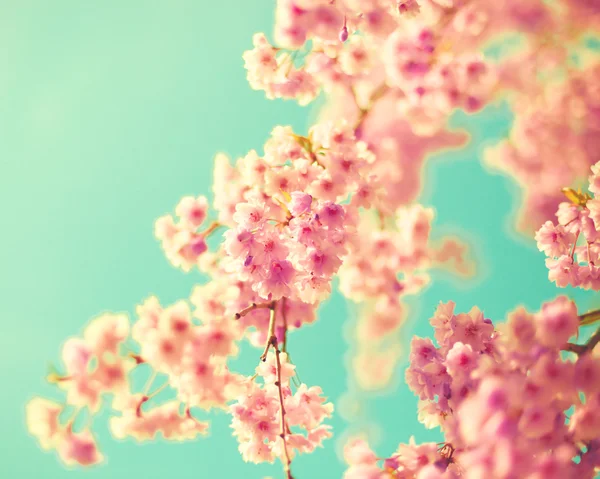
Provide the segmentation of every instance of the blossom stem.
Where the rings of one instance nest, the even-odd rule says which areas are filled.
[[[286,433],[287,429],[285,418],[285,412],[281,380],[281,370],[280,351],[277,345],[277,340],[275,339],[274,347],[276,358],[277,379],[277,383],[280,405],[280,437],[282,438],[285,461],[283,465],[286,475],[286,479],[293,479],[291,472],[291,459],[287,448]]]
[[[276,311],[277,301],[269,302],[270,316],[268,332],[268,337],[263,354],[259,357],[262,362],[266,361],[267,355],[270,348],[273,347],[276,359],[276,366],[277,380],[274,384],[277,386],[280,405],[280,436],[282,440],[284,457],[282,460],[284,471],[286,475],[286,479],[293,479],[291,471],[291,460],[287,446],[286,434],[291,433],[285,421],[285,413],[281,376],[281,361],[280,356],[281,352],[278,345],[277,337],[275,333]],[[281,305],[284,306],[284,300]]]
[[[574,259],[575,249],[580,235],[580,231],[578,231],[575,238],[570,254],[570,257],[573,262]]]
[[[239,312],[235,314],[235,319],[239,319],[243,317],[249,313],[257,309],[266,309],[271,308],[272,304],[272,302],[266,302],[264,303],[253,303]]]
[[[591,311],[579,316],[580,324],[582,326],[592,324],[600,320],[600,308],[599,310],[595,310]]]
[[[146,396],[149,390],[157,376],[157,372],[155,371],[153,371],[151,375],[148,379],[143,389],[142,395]]]
[[[152,393],[148,394],[148,399],[150,399],[156,396],[161,392],[169,385],[169,381],[167,379],[167,381],[154,391]]]
[[[269,323],[267,341],[263,353],[260,357],[261,362],[265,362],[267,357],[268,352],[271,346],[276,350],[278,350],[277,339],[275,332],[276,306],[276,302],[274,301],[267,304],[270,311],[270,316]]]
[[[282,352],[287,352],[287,319],[285,310],[286,304],[286,298],[284,297],[281,302],[281,309],[280,307],[283,326],[283,334],[282,349],[281,347]]]
[[[582,345],[573,343],[567,343],[563,350],[574,353],[580,356],[592,350],[600,341],[600,327],[592,335],[585,344]],[[595,310],[580,316],[579,317],[580,321],[582,325],[590,324],[599,320],[600,320],[600,310]]]
[[[136,365],[142,364],[145,363],[145,360],[140,356],[132,352],[131,352],[127,355],[136,361]]]
[[[222,225],[217,221],[213,221],[205,230],[201,232],[201,235],[206,238],[207,237]]]

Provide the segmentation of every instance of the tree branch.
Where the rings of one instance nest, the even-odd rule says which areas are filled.
[[[253,303],[239,312],[235,314],[235,320],[239,319],[243,317],[249,313],[257,309],[266,309],[271,308],[273,303],[271,302],[266,302],[264,303]]]
[[[582,345],[573,343],[567,343],[562,349],[569,352],[572,352],[580,356],[594,349],[594,348],[600,341],[600,327],[592,335],[585,344]],[[600,310],[595,310],[579,316],[580,324],[583,325],[591,324],[599,320],[600,320]]]
[[[285,418],[285,410],[281,377],[281,369],[282,371],[280,356],[281,352],[278,346],[278,341],[275,333],[276,311],[277,302],[274,301],[269,303],[270,315],[268,336],[263,353],[260,357],[260,361],[266,361],[267,353],[272,346],[275,352],[276,362],[277,380],[275,384],[278,389],[278,393],[280,406],[280,431],[279,436],[282,440],[284,457],[281,458],[286,476],[286,479],[293,479],[291,471],[291,460],[287,446],[286,434],[289,434],[289,429],[287,426]],[[282,307],[284,305],[282,300]]]

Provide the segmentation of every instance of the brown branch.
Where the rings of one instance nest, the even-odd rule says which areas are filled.
[[[600,310],[594,310],[579,316],[580,324],[582,326],[592,324],[600,320]]]
[[[280,434],[283,444],[283,449],[285,458],[285,462],[283,462],[284,471],[287,479],[293,479],[291,471],[291,459],[288,451],[286,437],[286,431],[289,431],[286,424],[285,417],[285,410],[283,398],[283,394],[281,380],[281,370],[280,351],[277,345],[276,339],[274,345],[276,358],[277,380],[276,385],[278,389],[280,405]]]
[[[243,317],[249,313],[257,309],[266,309],[271,308],[271,307],[273,303],[271,302],[267,302],[263,303],[253,303],[239,312],[235,314],[235,320],[239,319]]]
[[[261,362],[265,362],[267,357],[268,352],[271,346],[276,350],[278,350],[277,339],[275,332],[276,306],[276,302],[271,302],[267,304],[270,311],[270,315],[267,340],[265,346],[263,353],[260,357]]]
[[[142,364],[146,362],[142,357],[132,352],[131,352],[127,355],[136,361],[136,365]]]
[[[270,315],[268,333],[268,337],[263,354],[259,357],[262,362],[266,361],[267,353],[272,346],[275,352],[276,362],[277,380],[275,384],[278,389],[278,393],[280,405],[280,430],[279,437],[282,439],[283,445],[284,458],[281,459],[283,464],[284,471],[286,475],[286,479],[293,479],[291,471],[291,460],[287,446],[286,433],[290,435],[290,431],[287,426],[285,418],[285,411],[282,386],[281,371],[282,370],[280,356],[281,352],[278,346],[278,341],[275,333],[276,311],[277,302],[274,301],[269,303]],[[281,305],[284,306],[284,300]]]
[[[594,348],[600,341],[600,328],[595,331],[585,344],[582,345],[573,343],[567,343],[562,349],[569,352],[572,352],[580,356],[594,349]],[[580,317],[580,321],[584,321],[582,318],[589,316],[599,320],[600,316],[600,311],[594,311],[581,316]]]
[[[282,349],[281,347],[282,352],[287,352],[287,327],[288,329],[286,313],[285,309],[286,305],[286,298],[284,297],[281,301],[281,313],[283,325],[283,334]]]

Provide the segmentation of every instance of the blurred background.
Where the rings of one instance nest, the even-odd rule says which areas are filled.
[[[159,441],[143,445],[111,439],[103,413],[94,427],[107,462],[91,470],[64,468],[52,453],[43,453],[25,430],[24,405],[35,394],[53,396],[53,388],[44,382],[50,360],[57,362],[61,345],[68,336],[79,334],[87,320],[106,310],[133,312],[135,305],[153,293],[165,304],[187,296],[200,275],[180,273],[168,264],[152,234],[154,218],[171,211],[182,195],[210,194],[213,155],[221,150],[235,157],[262,146],[274,125],[287,124],[304,133],[317,111],[301,108],[292,102],[270,101],[248,87],[241,57],[255,31],[272,32],[274,0],[211,2],[203,0],[143,0],[89,2],[78,0],[0,0],[0,198],[1,211],[0,280],[0,478],[161,478],[170,473],[181,479],[214,476],[223,478],[281,476],[281,464],[257,466],[243,463],[225,413],[212,413],[210,437],[182,444]],[[436,235],[455,231],[471,243],[478,265],[478,276],[468,281],[435,272],[432,285],[411,303],[410,323],[404,331],[406,345],[412,334],[430,335],[428,320],[439,301],[456,300],[459,312],[477,305],[495,322],[520,303],[533,310],[560,292],[548,282],[542,254],[537,252],[534,242],[511,231],[520,195],[509,179],[486,171],[480,161],[483,146],[506,135],[510,122],[510,113],[499,104],[474,117],[456,116],[453,125],[470,130],[472,140],[466,149],[435,155],[427,164],[421,202],[436,209]],[[290,347],[303,383],[321,386],[338,408],[331,422],[335,435],[325,449],[293,461],[296,478],[336,478],[342,475],[341,442],[349,433],[366,433],[382,456],[390,454],[413,434],[418,441],[439,439],[438,431],[427,431],[416,420],[416,399],[403,383],[405,361],[397,370],[395,383],[381,394],[358,394],[346,371],[348,347],[346,321],[355,314],[337,294],[322,306],[319,321],[290,336]],[[253,370],[257,352],[246,346],[236,363],[245,371]],[[591,294],[568,291],[583,311],[593,306]]]

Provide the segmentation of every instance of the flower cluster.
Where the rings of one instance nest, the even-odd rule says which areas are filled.
[[[549,270],[549,279],[561,287],[571,286],[596,290],[600,290],[600,271],[598,267],[600,251],[600,200],[586,193],[577,192],[568,188],[563,190],[569,201],[560,203],[556,212],[557,224],[550,221],[545,222],[537,232],[535,237],[539,249],[547,255],[546,264]],[[592,174],[589,179],[589,191],[594,195],[600,194],[600,163],[596,163],[592,168]]]
[[[348,231],[347,210],[341,205],[328,201],[312,205],[313,199],[308,193],[292,192],[286,208],[290,214],[287,220],[268,221],[270,216],[277,216],[262,201],[253,198],[249,203],[238,204],[234,218],[239,226],[227,232],[224,246],[231,260],[229,265],[243,281],[248,281],[259,296],[265,300],[275,300],[286,297],[312,304],[330,293],[330,280],[339,268],[347,251]]]
[[[112,395],[111,407],[119,414],[110,419],[110,428],[116,438],[130,436],[140,441],[152,439],[160,432],[165,439],[182,441],[206,432],[208,424],[193,418],[191,408],[209,409],[214,406],[223,408],[246,387],[245,378],[228,371],[226,360],[237,353],[236,341],[240,338],[239,324],[222,317],[212,317],[204,311],[191,311],[187,303],[182,301],[164,309],[153,296],[137,307],[138,319],[130,330],[128,319],[125,315],[106,314],[93,320],[84,331],[83,338],[71,338],[64,344],[62,358],[66,374],[52,374],[48,379],[66,391],[64,403],[60,404],[36,397],[28,404],[26,413],[29,429],[45,449],[56,449],[61,459],[68,464],[92,465],[102,459],[89,428],[76,432],[76,419],[79,412],[86,409],[91,417],[98,412],[106,395]],[[141,365],[153,371],[144,392],[133,392],[130,372]],[[148,408],[152,398],[168,385],[176,390],[175,398],[166,403]],[[158,374],[166,379],[163,385],[152,393],[148,391]],[[137,351],[125,351],[124,345],[129,339],[138,343]],[[63,424],[59,416],[69,410],[75,411],[72,418]]]
[[[600,93],[597,87],[600,80],[600,66],[592,64],[563,83],[548,85],[545,90],[531,97],[543,96],[532,105],[525,101],[514,106],[515,120],[508,139],[487,153],[487,161],[494,166],[510,173],[525,190],[525,198],[520,221],[538,228],[546,221],[552,219],[562,198],[560,191],[566,185],[573,184],[587,175],[590,167],[597,161],[600,133]]]
[[[410,365],[406,372],[406,380],[419,399],[419,420],[427,427],[441,427],[446,441],[440,444],[401,445],[395,453],[381,463],[364,442],[356,441],[348,444],[346,458],[350,466],[345,478],[371,477],[380,479],[391,477],[442,479],[465,477],[471,479],[484,477],[494,479],[517,477],[536,479],[541,478],[594,477],[594,468],[600,466],[600,456],[597,449],[600,436],[600,422],[595,411],[600,399],[597,378],[600,374],[600,358],[595,347],[600,338],[597,333],[584,345],[570,344],[569,339],[577,334],[580,322],[575,305],[564,296],[544,304],[539,312],[532,314],[520,308],[509,315],[506,323],[496,329],[477,307],[466,313],[455,313],[453,303],[441,304],[431,320],[438,346],[428,339],[414,338],[411,346]],[[567,358],[564,351],[575,353]]]
[[[430,281],[428,270],[454,260],[453,269],[458,273],[469,274],[464,248],[456,249],[459,244],[450,238],[446,238],[439,249],[431,245],[430,234],[434,211],[419,204],[399,208],[396,212],[394,225],[377,224],[364,214],[358,227],[361,233],[357,238],[355,249],[340,269],[340,290],[346,297],[362,306],[358,321],[355,337],[356,344],[353,369],[359,384],[363,389],[377,389],[387,386],[393,375],[396,365],[400,358],[401,344],[397,332],[406,319],[406,307],[403,300],[408,295],[415,294],[422,290]],[[456,254],[450,254],[453,247]]]
[[[138,320],[132,329],[132,338],[140,344],[139,356],[156,372],[167,375],[170,385],[176,389],[181,402],[190,407],[201,407],[208,410],[211,406],[223,407],[236,391],[241,379],[238,375],[230,373],[226,365],[227,359],[237,353],[236,342],[240,336],[238,325],[228,318],[207,316],[204,311],[195,310],[195,317],[205,319],[201,324],[194,324],[192,313],[187,302],[180,301],[164,309],[154,296],[138,307]]]
[[[294,366],[289,363],[285,353],[280,353],[280,371],[278,372],[276,353],[270,351],[265,361],[256,368],[257,377],[261,377],[262,385],[254,381],[245,393],[231,406],[233,435],[239,440],[239,449],[244,460],[255,463],[272,462],[277,456],[284,462],[284,455],[289,453],[290,461],[296,452],[303,453],[311,452],[322,444],[323,440],[331,436],[330,427],[322,424],[324,419],[331,416],[334,406],[330,403],[326,403],[320,387],[308,387],[304,384],[300,384],[294,393],[289,380],[295,376]],[[281,416],[285,418],[282,432]]]
[[[74,433],[72,422],[62,423],[60,418],[64,405],[41,398],[34,398],[28,403],[26,408],[27,426],[29,431],[39,442],[42,448],[48,450],[55,449],[63,462],[68,465],[73,465],[77,464],[85,466],[95,465],[103,460],[103,456],[98,450],[96,442],[90,431],[86,429]]]
[[[212,227],[203,232],[197,231],[207,218],[208,203],[205,197],[201,196],[197,198],[188,196],[181,199],[176,208],[177,221],[170,215],[161,216],[155,223],[155,236],[159,239],[167,257],[173,266],[189,271],[197,263],[200,256],[207,251],[206,235],[212,231]]]
[[[517,117],[509,139],[486,155],[490,163],[514,176],[525,190],[526,196],[520,224],[523,228],[537,227],[552,215],[557,203],[557,184],[580,177],[594,160],[598,97],[595,86],[598,69],[598,52],[586,42],[585,31],[596,31],[600,25],[600,10],[593,2],[571,1],[545,2],[541,0],[490,2],[485,1],[389,0],[365,1],[278,0],[274,38],[277,46],[271,45],[263,33],[255,36],[254,49],[244,54],[250,86],[267,92],[268,97],[296,98],[303,105],[315,98],[321,89],[328,93],[326,109],[332,112],[331,117],[356,118],[357,130],[389,172],[397,168],[420,171],[424,154],[444,146],[444,141],[429,143],[432,138],[448,136],[446,121],[456,108],[475,113],[496,99],[507,100]],[[395,148],[408,150],[409,155],[389,154],[390,144],[398,142]],[[384,152],[376,152],[383,139],[388,143]],[[395,182],[385,189],[389,195],[395,194]],[[517,33],[519,42],[515,49],[509,46]],[[452,145],[461,143],[451,135],[448,139]]]
[[[154,232],[171,264],[186,271],[200,270],[210,281],[193,289],[190,298],[165,307],[153,296],[137,307],[138,319],[131,328],[125,315],[105,315],[91,322],[81,338],[68,339],[63,348],[64,373],[48,378],[67,394],[61,403],[35,397],[26,407],[28,428],[44,449],[53,449],[66,464],[91,465],[103,461],[89,425],[80,428],[79,413],[85,410],[91,420],[108,397],[113,408],[110,429],[117,438],[190,440],[206,433],[208,424],[195,418],[196,409],[227,409],[244,460],[254,462],[282,461],[287,479],[292,479],[291,460],[298,453],[311,452],[332,434],[323,421],[333,413],[320,388],[300,384],[287,353],[287,334],[316,320],[318,305],[329,296],[336,276],[343,294],[363,308],[357,327],[358,350],[353,362],[361,387],[375,390],[390,381],[401,352],[398,330],[407,315],[403,296],[419,292],[428,282],[431,268],[448,266],[461,275],[471,272],[462,241],[447,237],[434,246],[430,236],[433,211],[415,203],[420,192],[423,166],[430,153],[466,144],[466,134],[448,129],[448,120],[457,109],[471,114],[502,98],[516,113],[509,139],[486,155],[491,163],[514,176],[526,191],[523,226],[539,225],[557,211],[559,188],[584,176],[597,157],[600,124],[599,61],[582,32],[600,27],[598,2],[583,0],[276,0],[274,44],[259,32],[243,57],[250,86],[273,98],[294,99],[304,106],[325,93],[319,121],[302,135],[283,125],[274,128],[261,153],[254,150],[232,162],[224,153],[215,158],[212,205],[216,220],[207,225],[209,202],[205,197],[183,197],[172,214],[157,219]],[[442,445],[406,443],[383,461],[361,440],[353,440],[345,450],[349,478],[481,479],[592,477],[594,467],[600,467],[599,360],[594,346],[600,341],[600,332],[584,345],[567,343],[581,325],[598,319],[594,314],[581,321],[572,302],[560,297],[532,315],[520,308],[497,330],[479,309],[455,315],[453,303],[441,305],[432,319],[436,341],[414,338],[405,380],[419,398],[419,417],[427,427],[441,427],[447,439]],[[567,189],[570,202],[558,205],[558,225],[548,221],[537,233],[538,246],[547,254],[551,281],[599,290],[600,199]],[[255,376],[246,377],[228,369],[243,339],[264,350]],[[132,386],[132,370],[151,373],[142,391]],[[592,194],[600,193],[600,164],[595,164],[590,182]],[[224,230],[222,243],[213,250],[207,237],[219,229]],[[170,394],[170,399],[157,405],[156,396]],[[511,48],[506,39],[518,39],[519,48]]]
[[[40,398],[34,398],[27,404],[26,415],[28,429],[38,440],[44,449],[55,449],[61,459],[67,464],[93,465],[101,461],[102,457],[91,431],[87,427],[80,431],[75,431],[74,426],[77,413],[86,407],[91,415],[100,409],[103,394],[110,393],[119,398],[128,393],[129,387],[128,373],[134,365],[133,359],[122,355],[121,346],[129,334],[129,324],[127,316],[106,314],[92,320],[85,330],[82,338],[70,338],[64,345],[62,351],[62,359],[66,371],[65,375],[51,374],[48,380],[56,384],[66,392],[64,404]],[[73,410],[74,414],[67,422],[60,419],[67,410]]]

